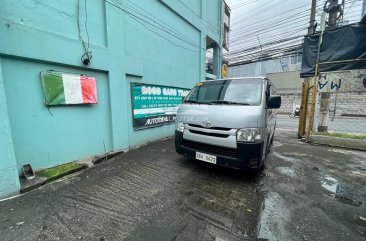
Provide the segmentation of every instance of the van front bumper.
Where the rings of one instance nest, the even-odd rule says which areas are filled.
[[[183,139],[183,133],[176,131],[175,134],[175,144],[176,152],[183,155],[193,158],[197,157],[196,156],[196,152],[201,152],[207,154],[216,156],[216,164],[219,165],[242,170],[249,171],[257,171],[260,169],[262,162],[262,155],[264,146],[264,142],[258,143],[237,143],[237,149],[234,149],[211,145],[192,141],[188,141]]]

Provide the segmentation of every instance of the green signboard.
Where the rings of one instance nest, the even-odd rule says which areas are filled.
[[[180,88],[164,86],[152,85],[137,83],[131,83],[131,96],[132,100],[133,122],[133,127],[136,129],[141,129],[169,124],[175,121],[175,118],[177,110],[182,103],[182,98],[186,96],[189,92],[189,89]]]

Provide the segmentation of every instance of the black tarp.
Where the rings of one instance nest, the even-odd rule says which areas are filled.
[[[358,24],[353,24],[325,31],[323,35],[323,41],[320,49],[319,72],[328,72],[342,70],[361,69],[366,68],[366,61],[362,61],[333,64],[321,64],[327,62],[340,61],[344,61],[358,59],[366,59],[366,24],[362,23]],[[303,78],[314,76],[318,45],[319,35],[313,35],[311,36],[306,36],[304,41],[302,63],[300,76]]]

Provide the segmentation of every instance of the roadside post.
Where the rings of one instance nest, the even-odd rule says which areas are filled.
[[[311,81],[311,78],[306,78],[308,79],[305,79],[302,85],[301,103],[300,110],[299,122],[298,133],[298,138],[303,138],[305,134],[306,128],[306,123],[308,107],[309,86],[309,82]],[[311,11],[309,25],[308,30],[308,34],[311,35],[315,33],[315,26],[316,28],[315,22],[315,18],[316,10],[317,0],[312,0]]]
[[[319,69],[320,49],[322,43],[323,35],[325,28],[326,14],[324,11],[321,16],[321,20],[320,33],[318,42],[317,55],[315,69],[315,73],[312,88],[312,92],[311,107],[309,115],[309,123],[306,134],[306,140],[307,142],[311,142],[311,138],[313,131],[315,110],[316,106],[317,98],[317,93],[318,79]]]

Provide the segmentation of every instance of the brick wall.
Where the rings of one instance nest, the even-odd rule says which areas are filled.
[[[301,95],[299,94],[280,94],[282,100],[281,107],[278,111],[279,114],[288,114],[293,111],[296,105],[300,105],[301,103]]]
[[[335,101],[337,99],[336,115],[366,115],[366,87],[363,80],[366,79],[366,69],[359,70],[339,71],[337,72],[323,73],[319,81],[318,91],[331,91],[330,108],[331,113],[334,111]],[[272,82],[276,86],[277,94],[281,95],[282,99],[282,105],[278,112],[281,114],[287,114],[293,111],[296,105],[300,105],[301,101],[301,84],[303,81],[299,76],[299,72],[294,71],[292,72],[286,72],[267,74],[267,76]],[[339,86],[339,89],[335,88],[335,84]]]
[[[366,115],[366,92],[351,92],[347,93],[337,93],[337,97],[335,93],[331,93],[330,104],[330,110],[332,114],[335,106],[335,100],[337,100],[337,104],[336,113],[337,116],[342,115]],[[295,106],[300,104],[301,94],[281,94],[282,102],[281,107],[278,111],[279,114],[288,114],[294,110]]]
[[[366,115],[366,92],[351,92],[347,93],[338,93],[337,95],[334,93],[331,94],[330,103],[330,109],[333,113],[335,104],[335,100],[337,100],[336,116],[337,115],[343,115],[347,114],[356,115]]]

